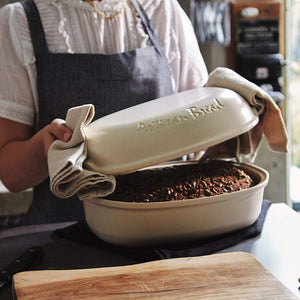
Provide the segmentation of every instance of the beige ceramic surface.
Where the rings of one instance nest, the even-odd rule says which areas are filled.
[[[185,241],[228,232],[248,226],[255,222],[260,213],[263,196],[264,188],[267,184],[269,179],[268,172],[261,168],[250,164],[236,164],[240,167],[248,172],[258,183],[254,186],[248,189],[232,193],[209,197],[205,197],[196,199],[154,203],[133,203],[114,201],[102,199],[90,201],[84,201],[84,205],[87,222],[90,228],[97,236],[106,241],[120,245],[133,246],[138,246],[162,243]]]
[[[236,93],[228,89],[220,88],[204,87],[175,94],[132,107],[104,117],[92,122],[86,129],[88,141],[88,156],[84,166],[89,169],[113,175],[125,173],[173,159],[217,144],[248,131],[257,124],[258,118],[244,99]]]

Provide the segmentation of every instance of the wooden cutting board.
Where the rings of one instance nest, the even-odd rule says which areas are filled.
[[[232,252],[234,253],[215,254],[206,256],[170,259],[126,266],[71,270],[28,271],[16,274],[13,278],[13,285],[15,296],[18,300],[37,299],[41,300],[48,299],[119,299],[198,299],[282,299],[299,299],[273,276],[250,254],[242,252]]]

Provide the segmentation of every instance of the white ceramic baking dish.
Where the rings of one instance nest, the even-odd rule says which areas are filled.
[[[131,172],[138,169],[158,164],[217,144],[242,134],[253,128],[258,122],[258,117],[255,110],[240,95],[229,89],[209,87],[205,87],[186,91],[157,99],[125,109],[96,120],[87,126],[86,131],[88,146],[88,156],[85,162],[85,168],[103,173],[116,175]]]
[[[196,199],[150,203],[141,203],[125,202],[102,199],[84,201],[84,207],[87,222],[90,228],[97,236],[106,241],[115,244],[126,246],[141,246],[166,243],[187,241],[225,233],[246,227],[253,224],[258,217],[261,210],[264,188],[268,182],[269,176],[267,171],[261,168],[251,164],[237,163],[236,165],[246,171],[257,182],[254,186],[244,190],[216,196],[204,197]],[[198,163],[196,162],[180,162],[176,164]],[[170,164],[159,165],[159,167],[171,166]]]
[[[125,109],[92,122],[86,129],[88,148],[88,156],[85,162],[85,168],[103,173],[117,175],[135,171],[147,167],[152,168],[162,163],[196,151],[204,149],[245,133],[254,127],[258,122],[258,117],[255,110],[238,94],[228,89],[204,87],[187,91],[164,97]],[[137,246],[184,241],[220,234],[242,228],[252,224],[257,218],[260,212],[264,188],[268,180],[268,173],[264,170],[253,165],[241,164],[240,166],[249,172],[257,181],[256,185],[246,190],[218,196],[168,202],[144,203],[123,202],[104,199],[92,199],[84,201],[84,206],[87,223],[93,232],[103,240],[116,244],[130,246]]]

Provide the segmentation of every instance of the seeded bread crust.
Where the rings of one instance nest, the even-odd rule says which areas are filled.
[[[242,189],[246,189],[256,184],[251,177],[231,162],[225,161],[210,161],[206,163],[198,164],[176,165],[171,167],[159,168],[137,171],[133,173],[118,176],[116,189],[107,199],[119,201],[132,202],[157,202],[183,200],[211,196],[238,191]]]

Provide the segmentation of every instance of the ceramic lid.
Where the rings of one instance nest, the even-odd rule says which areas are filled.
[[[240,95],[229,89],[209,87],[203,87],[160,98],[108,115],[93,122],[87,126],[86,131],[88,143],[88,157],[84,164],[86,168],[107,174],[117,175],[134,171],[138,169],[174,159],[187,154],[210,147],[247,132],[258,123],[258,115]]]

